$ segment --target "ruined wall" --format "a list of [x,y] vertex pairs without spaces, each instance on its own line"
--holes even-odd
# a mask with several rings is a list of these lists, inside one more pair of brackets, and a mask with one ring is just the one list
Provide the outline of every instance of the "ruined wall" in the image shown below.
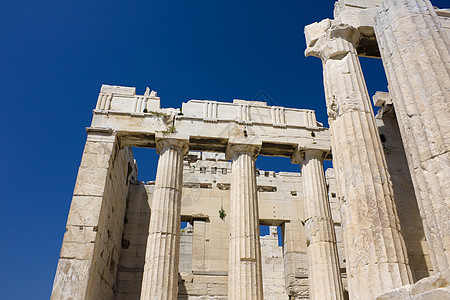
[[[57,274],[53,299],[59,299],[60,293],[86,296],[91,299],[139,299],[141,288],[154,182],[129,181],[136,173],[130,148],[120,150],[115,139],[105,142],[104,138],[90,137],[87,142],[68,222],[68,228],[64,241],[60,263]],[[185,158],[182,205],[182,220],[189,224],[181,233],[179,299],[227,298],[228,242],[228,221],[231,174],[231,165],[222,154],[192,152]],[[265,299],[309,299],[306,237],[303,223],[303,194],[300,173],[293,173],[256,170],[261,225],[280,226],[284,244],[279,247],[276,234],[261,237],[264,290]],[[418,249],[414,241],[408,244],[416,276],[424,276],[422,272],[429,266],[423,236],[417,235],[421,223],[417,222],[418,214],[411,214],[411,183],[405,178],[402,152],[396,146],[395,128],[389,115],[378,119],[380,131],[386,135],[385,148],[388,163],[392,170],[393,181],[400,200],[407,209],[400,209],[399,214],[405,223],[404,230],[410,230],[406,240],[421,240]],[[327,169],[326,174],[328,192],[336,236],[343,286],[346,291],[345,253],[343,245],[340,211],[333,169]],[[66,279],[57,275],[68,276],[66,270],[73,264],[86,264],[85,273],[72,275],[79,276],[62,288],[58,283]],[[87,203],[87,195],[96,193],[93,189],[100,184],[105,186],[103,196],[92,196]],[[100,180],[99,171],[106,175],[101,183],[92,180]],[[80,199],[84,199],[89,206],[81,206]],[[73,252],[76,257],[69,256],[68,248]],[[79,256],[88,254],[86,260]],[[223,207],[223,219],[219,212]],[[97,165],[104,161],[103,167]],[[86,174],[92,174],[89,180]]]
[[128,193],[129,180],[136,175],[136,169],[130,147],[121,148],[114,134],[98,132],[89,132],[77,178],[58,265],[53,288],[51,299],[111,299],[113,295],[113,287],[115,283],[121,245],[125,208],[125,199]]
[[189,272],[192,270],[192,257],[193,247],[192,249],[193,243],[193,226],[188,222],[186,227],[181,229],[180,236],[180,248],[179,271],[180,273]]
[[[141,287],[154,183],[130,182],[137,173],[130,148],[121,148],[115,133],[119,134],[124,145],[155,147],[158,134],[171,132],[173,138],[190,137],[190,148],[225,152],[237,132],[247,137],[246,124],[252,124],[251,136],[262,138],[260,154],[294,157],[299,146],[306,149],[311,148],[329,152],[329,132],[315,121],[314,111],[267,106],[264,102],[254,102],[235,99],[233,103],[193,100],[183,104],[183,115],[180,109],[160,109],[160,100],[154,91],[137,96],[135,88],[103,86],[97,103],[77,179],[51,298],[56,299],[139,299]],[[222,154],[192,153],[185,162],[182,207],[182,220],[191,224],[181,235],[179,299],[227,299],[227,283],[229,230],[228,220],[231,176],[231,165]],[[282,227],[283,245],[281,250],[274,235],[261,238],[264,276],[265,299],[309,299],[306,239],[304,225],[302,179],[298,173],[278,173],[257,170],[257,176],[260,224]],[[393,187],[398,215],[414,280],[428,276],[432,271],[429,250],[427,246],[395,115],[390,104],[384,106],[376,119]],[[373,28],[374,16],[382,0],[338,0],[335,6],[335,20],[317,23],[307,30],[306,37],[309,48],[317,44],[320,33],[314,31],[324,24],[347,24],[349,30],[358,35],[358,41],[351,45],[341,36],[331,36],[345,42],[355,59],[348,66],[357,70],[340,74],[354,76],[360,83],[356,90],[366,97],[367,91],[359,88],[365,85],[353,46],[360,56],[379,57],[383,47],[378,46]],[[343,243],[339,200],[333,171],[329,170],[326,177],[344,288],[347,289],[346,259]],[[347,255],[359,252],[354,264],[360,263],[362,257],[378,244],[377,238],[359,249],[347,249]],[[445,32],[449,33],[449,11],[437,9],[436,13]],[[356,285],[367,284],[365,289],[385,283],[376,278],[366,278],[362,275]],[[388,178],[384,163],[376,166],[383,171],[365,183],[366,188],[383,175],[382,185]],[[338,95],[348,97],[348,91],[337,83],[335,87]],[[379,150],[378,138],[376,133],[367,144]],[[429,277],[427,289],[434,288],[441,279]],[[397,276],[394,271],[385,269],[382,280]],[[389,247],[400,239],[385,235]],[[393,63],[391,78],[396,78],[399,64]],[[334,67],[341,54],[349,49],[337,49]],[[423,133],[422,126],[401,126]],[[428,25],[416,24],[418,32],[427,29]],[[386,213],[396,222],[395,210]],[[369,159],[360,165],[365,168],[373,161]],[[429,98],[415,97],[427,105]],[[442,238],[437,238],[431,245],[441,244]],[[420,138],[420,134],[413,134],[409,139]],[[411,56],[405,55],[403,61],[410,61]],[[367,130],[359,133],[358,138],[367,134]],[[377,36],[387,36],[383,29]],[[437,163],[430,170],[443,166]],[[403,36],[394,34],[386,38],[399,37]],[[360,243],[355,243],[351,248],[358,248]],[[378,260],[373,265],[380,270]],[[367,152],[363,151],[360,157],[366,157]],[[348,240],[355,239],[347,232]],[[347,173],[355,173],[350,167]],[[429,86],[421,85],[423,91]],[[409,82],[408,76],[402,81]],[[390,58],[392,53],[382,58]],[[194,131],[198,137],[191,136]]]
[[282,224],[283,242],[283,254],[284,262],[285,282],[287,293],[292,299],[309,299],[309,286],[308,279],[306,233],[303,225],[302,220],[294,220]]
[[[217,299],[227,299],[227,282],[229,231],[228,219],[231,176],[231,163],[225,159],[223,154],[191,152],[186,158],[184,164],[182,207],[182,220],[190,224],[181,232],[180,255],[179,299],[198,299],[206,297]],[[261,224],[277,226],[282,225],[284,235],[291,237],[284,239],[284,249],[279,245],[276,237],[265,237],[261,240],[263,248],[263,269],[265,267],[267,299],[287,299],[286,285],[290,285],[288,291],[296,295],[300,289],[307,298],[308,291],[306,245],[301,220],[303,216],[303,199],[300,173],[289,173],[257,170],[258,195],[260,204]],[[120,256],[114,299],[139,299],[147,238],[154,181],[144,182],[132,181],[126,202],[125,222],[122,236]],[[225,215],[221,218],[219,211],[223,208]],[[299,273],[302,278],[301,282],[298,282]]]
[[[191,152],[188,158],[190,162],[185,164],[183,196],[182,197],[182,220],[191,222],[193,226],[192,249],[192,272],[185,272],[186,263],[180,260],[180,273],[182,281],[179,287],[179,299],[202,297],[226,298],[227,292],[228,251],[229,237],[228,219],[226,215],[229,211],[229,204],[231,176],[231,163],[226,160],[222,154]],[[275,173],[271,171],[256,170],[257,179],[260,215],[260,223],[266,225],[279,225],[294,215],[298,218],[298,213],[303,207],[292,199],[302,202],[301,193],[301,182],[298,174],[286,173]],[[283,292],[286,297],[283,273],[278,273],[282,280]],[[225,214],[224,218],[220,218],[219,211],[223,208]],[[188,257],[184,249],[180,249],[183,256]],[[278,268],[284,269],[282,263]]]
[[266,300],[287,300],[288,296],[285,289],[284,268],[284,263],[282,246],[278,246],[278,240],[277,227],[271,226],[270,229],[269,235],[263,236],[260,237],[263,280],[264,298]]
[[[56,278],[53,299],[66,299],[61,294],[93,299],[139,299],[141,287],[154,182],[143,183],[132,179],[136,172],[130,148],[120,150],[116,138],[93,134],[88,137],[76,186]],[[227,299],[228,242],[228,221],[231,175],[231,163],[224,158],[223,154],[192,152],[185,158],[182,205],[182,219],[190,224],[181,234],[179,299],[200,299],[204,298]],[[282,227],[283,246],[279,248],[276,236],[272,235],[261,237],[265,299],[309,299],[306,237],[303,223],[303,194],[300,174],[257,170],[257,180],[260,215],[260,224]],[[430,265],[420,220],[414,199],[410,179],[405,174],[404,154],[397,136],[395,117],[386,113],[377,119],[380,132],[385,135],[384,146],[394,185],[394,189],[398,195],[397,202],[413,271],[417,279],[426,276]],[[346,289],[345,254],[343,246],[339,206],[333,169],[325,171],[329,198],[335,228],[340,265],[344,288]],[[74,267],[82,273],[67,272]]]
[[87,299],[111,299],[113,295],[113,288],[115,284],[119,258],[120,253],[126,201],[130,179],[134,168],[131,148],[123,148],[113,159],[113,165],[109,172],[104,194],[104,199],[100,215],[98,229],[98,234],[94,251],[94,257],[96,257],[92,264],[90,277],[94,278],[88,286]]
[[[147,186],[139,182],[133,181],[130,185],[129,192],[126,201],[126,211],[124,221],[124,226],[121,244],[119,265],[113,299],[117,300],[121,299],[134,300],[140,299],[142,280],[143,268],[145,260],[145,254],[147,241],[150,216],[150,209],[149,202],[151,198],[153,186]],[[152,190],[148,193],[146,189]]]

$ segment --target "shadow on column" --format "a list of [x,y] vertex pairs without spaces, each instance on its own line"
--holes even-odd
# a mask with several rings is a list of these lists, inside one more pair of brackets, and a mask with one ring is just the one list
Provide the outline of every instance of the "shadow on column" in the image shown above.
[[376,120],[384,150],[387,164],[393,185],[394,196],[401,228],[405,242],[414,282],[430,275],[431,263],[429,256],[429,250],[425,240],[423,224],[420,216],[417,202],[400,134],[395,113],[393,108],[385,107],[382,115],[378,114]]

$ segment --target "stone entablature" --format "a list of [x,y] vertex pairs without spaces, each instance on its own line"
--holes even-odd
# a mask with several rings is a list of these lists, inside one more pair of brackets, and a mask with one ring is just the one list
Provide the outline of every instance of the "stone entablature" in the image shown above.
[[305,109],[286,108],[279,106],[267,106],[267,102],[234,99],[232,103],[220,102],[209,100],[190,100],[182,105],[182,109],[165,109],[160,107],[160,99],[154,90],[143,95],[136,95],[136,88],[132,87],[113,86],[103,85],[100,92],[94,113],[128,113],[132,115],[149,116],[158,116],[169,117],[175,115],[185,118],[203,119],[204,121],[219,122],[227,122],[232,121],[242,124],[248,124],[271,125],[275,127],[284,127],[288,126],[305,128],[312,128],[323,127],[316,120],[314,111]]
[[[192,100],[182,104],[182,113],[177,109],[159,107],[159,98],[155,99],[157,94],[152,91],[146,99],[146,112],[137,112],[132,108],[140,96],[136,96],[133,88],[102,85],[102,91],[119,91],[115,93],[109,92],[109,100],[105,102],[104,97],[105,92],[100,92],[99,103],[110,103],[101,109],[95,109],[90,130],[111,130],[117,133],[123,146],[156,147],[156,139],[164,137],[189,139],[189,150],[226,152],[229,142],[234,143],[238,140],[247,141],[252,139],[261,144],[259,155],[292,157],[298,149],[318,149],[328,153],[330,149],[328,129],[318,123],[312,110],[284,108],[276,106],[267,106],[262,102],[236,100],[232,103],[215,102],[207,100]],[[123,88],[129,93],[121,92]]]
[[136,88],[132,87],[102,85],[101,91],[100,91],[95,111],[109,111],[122,112],[139,113],[160,111],[160,99],[155,91],[150,92],[148,88],[144,95],[136,95]]
[[191,100],[182,105],[183,118],[202,118],[206,121],[217,122],[228,122],[233,121],[239,124],[271,125],[274,127],[290,127],[309,128],[314,129],[322,126],[317,123],[314,111],[304,109],[286,108],[278,106],[267,106],[266,102],[248,101],[235,99],[232,103],[219,102],[206,100]]

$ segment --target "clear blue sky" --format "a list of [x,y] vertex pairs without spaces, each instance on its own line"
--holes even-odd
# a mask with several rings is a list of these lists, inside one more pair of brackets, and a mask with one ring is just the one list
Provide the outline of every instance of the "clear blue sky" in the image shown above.
[[[322,68],[319,58],[304,58],[305,43],[302,30],[305,25],[332,16],[333,1],[116,1],[46,1],[0,0],[0,96],[2,107],[0,114],[2,146],[0,152],[2,158],[0,226],[1,238],[0,299],[49,299],[76,176],[86,136],[85,127],[89,126],[101,84],[135,86],[141,95],[147,86],[157,91],[163,107],[180,107],[181,103],[193,98],[229,101],[236,98],[252,100],[261,90],[270,95],[276,105],[316,110],[318,120],[326,124],[325,104],[322,81]],[[377,90],[386,90],[386,80],[379,60],[364,59],[362,62],[371,95]],[[136,150],[141,180],[153,180],[156,161],[154,150]],[[281,161],[261,158],[256,162],[261,169],[298,170],[298,166],[291,166],[286,159]],[[433,2],[442,8],[446,0]]]

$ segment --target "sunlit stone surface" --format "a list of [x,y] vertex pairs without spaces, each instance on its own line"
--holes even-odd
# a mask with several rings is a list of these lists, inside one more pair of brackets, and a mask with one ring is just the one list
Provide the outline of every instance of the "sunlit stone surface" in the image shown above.
[[[330,130],[318,123],[313,110],[270,106],[266,102],[236,99],[231,102],[193,99],[183,103],[181,108],[161,108],[161,100],[155,91],[149,89],[142,95],[136,95],[136,88],[103,85],[96,104],[76,182],[52,292],[51,299],[127,300],[164,299],[347,299],[449,299],[449,293],[449,135],[449,49],[450,15],[449,10],[434,8],[428,0],[340,0],[335,3],[334,18],[305,26],[306,54],[320,57],[323,63],[324,83]],[[372,99],[379,110],[375,117],[358,56],[382,58],[389,84],[389,92],[377,92]],[[131,147],[156,148],[160,155],[156,181],[137,181],[137,166]],[[301,166],[301,173],[255,170],[255,160],[261,155],[284,157]],[[332,160],[334,167],[323,173],[322,160]],[[270,226],[269,235],[260,237],[259,225]]]

